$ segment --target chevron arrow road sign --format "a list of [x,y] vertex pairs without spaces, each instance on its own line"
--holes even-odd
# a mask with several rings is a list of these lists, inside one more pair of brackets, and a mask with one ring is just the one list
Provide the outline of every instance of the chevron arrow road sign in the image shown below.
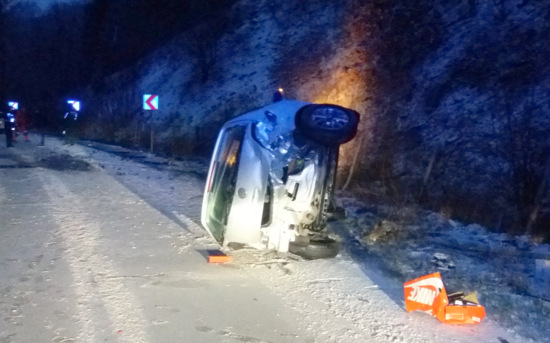
[[143,97],[143,109],[146,110],[158,110],[158,103],[159,99],[158,95],[146,94]]

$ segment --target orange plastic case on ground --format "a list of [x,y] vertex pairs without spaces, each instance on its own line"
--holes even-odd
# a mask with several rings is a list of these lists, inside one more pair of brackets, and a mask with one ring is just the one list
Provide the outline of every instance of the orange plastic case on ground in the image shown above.
[[208,250],[208,263],[227,263],[232,262],[232,257],[227,255],[221,251],[219,250]]
[[406,310],[410,312],[417,310],[425,312],[435,317],[443,323],[454,324],[475,324],[480,323],[485,316],[485,310],[483,306],[478,303],[475,296],[464,300],[468,297],[461,296],[457,297],[450,303],[439,272],[436,272],[404,283],[404,291]]

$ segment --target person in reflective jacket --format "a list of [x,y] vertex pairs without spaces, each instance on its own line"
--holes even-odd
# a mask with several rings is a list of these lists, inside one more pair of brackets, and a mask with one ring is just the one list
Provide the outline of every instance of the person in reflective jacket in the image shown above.
[[20,133],[24,134],[25,140],[25,142],[29,142],[28,137],[27,125],[28,123],[26,110],[25,108],[21,108],[16,112],[15,119],[17,125],[16,128],[16,138],[19,133]]

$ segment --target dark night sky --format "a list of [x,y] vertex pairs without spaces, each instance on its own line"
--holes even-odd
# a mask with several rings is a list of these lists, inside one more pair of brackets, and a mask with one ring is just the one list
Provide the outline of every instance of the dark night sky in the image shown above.
[[0,21],[3,32],[3,71],[1,97],[13,99],[32,107],[54,107],[63,102],[66,97],[74,97],[86,87],[101,88],[104,77],[136,62],[139,58],[175,35],[199,22],[203,18],[230,5],[232,1],[210,0],[83,0],[63,1],[45,0],[34,2],[18,1],[14,3],[4,0],[3,4],[10,3],[9,10],[3,12]]

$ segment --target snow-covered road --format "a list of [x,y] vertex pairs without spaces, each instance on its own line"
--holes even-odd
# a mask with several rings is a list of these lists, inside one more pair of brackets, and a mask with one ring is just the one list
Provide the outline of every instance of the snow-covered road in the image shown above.
[[344,253],[331,260],[305,261],[292,255],[246,249],[231,251],[233,262],[225,265],[207,264],[206,251],[218,247],[200,226],[198,220],[203,184],[201,169],[206,163],[199,159],[157,168],[154,156],[146,154],[130,160],[122,148],[114,155],[116,147],[106,147],[68,146],[51,137],[47,138],[45,147],[35,146],[38,137],[31,135],[31,144],[19,143],[13,149],[0,148],[0,342],[392,342],[529,342],[489,320],[475,326],[446,326],[422,313],[406,313],[399,298],[403,286],[390,283],[374,270],[364,270]]

